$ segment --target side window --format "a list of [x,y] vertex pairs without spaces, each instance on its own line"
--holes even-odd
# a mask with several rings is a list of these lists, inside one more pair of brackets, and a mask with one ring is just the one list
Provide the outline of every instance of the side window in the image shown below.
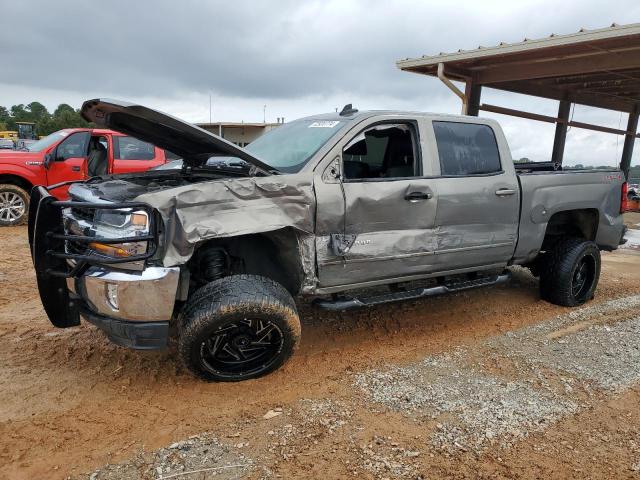
[[55,160],[62,161],[72,158],[77,158],[86,157],[88,152],[88,144],[90,136],[88,132],[79,132],[70,135],[57,146],[56,151],[56,156]]
[[344,178],[353,180],[360,179],[376,179],[413,177],[419,175],[420,171],[415,156],[416,137],[414,128],[409,124],[380,124],[366,130],[358,135],[345,146],[342,157]]
[[114,158],[122,160],[153,160],[155,157],[154,146],[151,144],[137,139],[133,137],[123,136],[113,136],[114,150]]
[[469,123],[435,121],[433,122],[442,176],[460,176],[495,173],[502,171],[498,148],[494,132],[489,126]]

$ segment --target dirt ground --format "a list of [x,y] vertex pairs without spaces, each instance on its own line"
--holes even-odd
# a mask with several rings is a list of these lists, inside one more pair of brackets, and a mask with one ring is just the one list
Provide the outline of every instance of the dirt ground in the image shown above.
[[[639,478],[640,470],[640,253],[631,247],[603,255],[602,278],[594,300],[581,309],[569,310],[539,300],[536,280],[526,270],[515,268],[513,281],[507,286],[473,291],[424,301],[390,305],[360,312],[328,314],[301,305],[303,332],[300,350],[284,368],[264,378],[235,384],[207,384],[190,377],[176,361],[175,351],[135,352],[114,346],[91,324],[59,331],[47,322],[38,298],[23,227],[0,228],[0,478],[17,479],[46,478],[178,478],[183,479],[226,478]],[[640,229],[640,213],[627,217],[628,226]]]

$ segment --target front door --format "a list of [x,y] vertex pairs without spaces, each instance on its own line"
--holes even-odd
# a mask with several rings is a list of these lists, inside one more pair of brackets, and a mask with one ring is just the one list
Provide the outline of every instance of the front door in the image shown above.
[[315,188],[318,199],[318,222],[317,249],[319,282],[321,287],[348,285],[428,273],[435,268],[433,262],[436,244],[434,225],[438,198],[431,179],[421,177],[423,169],[418,122],[393,120],[368,126],[348,141],[341,150],[340,168],[342,181],[335,185],[319,184]]
[[493,128],[487,124],[467,122],[433,121],[433,132],[439,156],[440,174],[434,181],[438,194],[438,209],[435,225],[437,229],[437,253],[440,272],[491,267],[499,268],[505,266],[513,255],[517,239],[517,230],[519,222],[519,186],[506,141],[501,134],[497,137]]
[[[52,185],[63,182],[86,179],[87,173],[87,160],[88,148],[90,136],[90,132],[77,132],[71,134],[60,143],[52,152],[47,171],[47,179],[48,185]],[[69,186],[64,186],[52,190],[50,193],[60,199],[66,199]]]

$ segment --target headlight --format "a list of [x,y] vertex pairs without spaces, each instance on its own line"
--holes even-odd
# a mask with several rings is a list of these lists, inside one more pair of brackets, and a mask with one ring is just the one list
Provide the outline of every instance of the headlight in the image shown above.
[[[150,225],[148,213],[142,211],[133,211],[129,209],[108,210],[104,209],[96,209],[91,229],[92,235],[97,238],[110,239],[139,237],[148,236]],[[107,256],[122,258],[144,254],[147,250],[148,245],[147,241],[141,241],[139,242],[129,242],[112,244],[97,242],[89,243],[89,248],[100,254]]]

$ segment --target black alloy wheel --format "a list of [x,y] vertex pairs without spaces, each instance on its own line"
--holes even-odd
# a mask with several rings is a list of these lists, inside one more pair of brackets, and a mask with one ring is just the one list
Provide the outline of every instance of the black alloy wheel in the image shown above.
[[284,341],[282,332],[278,326],[267,319],[245,319],[233,321],[221,326],[201,344],[200,353],[203,367],[212,374],[223,377],[250,376],[268,368],[276,361],[283,347]]
[[240,381],[265,375],[284,365],[298,347],[301,327],[294,300],[284,287],[271,279],[255,275],[233,275],[210,282],[193,293],[181,311],[178,323],[178,350],[184,365],[192,374],[209,381]]

